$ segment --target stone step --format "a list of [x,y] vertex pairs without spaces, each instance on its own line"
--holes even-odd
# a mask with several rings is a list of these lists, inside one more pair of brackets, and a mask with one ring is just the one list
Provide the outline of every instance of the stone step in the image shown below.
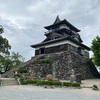
[[16,79],[12,78],[1,78],[0,80],[1,86],[5,86],[14,85],[18,85],[18,81]]

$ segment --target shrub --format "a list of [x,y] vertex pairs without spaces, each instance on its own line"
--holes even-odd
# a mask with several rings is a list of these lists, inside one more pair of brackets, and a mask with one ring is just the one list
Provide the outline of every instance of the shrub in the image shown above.
[[53,85],[53,81],[48,81],[48,85]]
[[55,85],[62,86],[62,82],[58,81],[53,81],[53,85]]
[[91,89],[95,90],[99,90],[98,86],[97,85],[93,85],[93,88]]
[[65,86],[69,87],[71,85],[70,82],[63,82],[63,86]]
[[80,87],[80,83],[76,82],[76,83],[71,82],[70,85],[73,87]]
[[51,62],[49,58],[45,57],[43,58],[41,58],[38,62],[38,63],[43,64],[45,63],[48,64]]
[[28,84],[28,80],[23,80],[22,84],[24,85]]
[[42,81],[41,80],[37,80],[37,84],[36,82],[37,85],[42,85]]
[[25,69],[19,69],[18,72],[21,73],[27,73],[27,70]]
[[44,80],[41,81],[42,85],[47,85],[48,83],[48,81]]
[[20,81],[21,84],[24,85],[28,84],[29,83],[27,79],[21,78]]
[[71,82],[63,82],[63,86],[66,86],[70,87],[68,86],[76,87],[80,87],[80,83],[76,82],[77,83]]
[[47,81],[43,80],[42,83],[42,85],[55,85],[62,86],[62,82],[57,81],[53,81],[49,80]]
[[30,82],[28,83],[33,84],[37,84],[37,80],[32,79],[28,81]]
[[53,85],[53,81],[48,81],[50,80],[46,81],[48,80],[44,80],[40,83],[42,83],[42,85]]
[[20,82],[22,82],[24,79],[25,78],[20,78]]
[[[69,82],[63,82],[51,80],[43,80],[31,79],[28,77],[24,77],[26,78],[20,78],[20,82],[22,85],[31,84],[44,85],[52,85],[61,86],[65,86],[70,87],[68,86],[76,87],[80,87],[80,83],[75,82],[77,83]],[[95,85],[93,85],[94,88],[99,88]]]
[[97,85],[93,85],[94,88],[98,88]]

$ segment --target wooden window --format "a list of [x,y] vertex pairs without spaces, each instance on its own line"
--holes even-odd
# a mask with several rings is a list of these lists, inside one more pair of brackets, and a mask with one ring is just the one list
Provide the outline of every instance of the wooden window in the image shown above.
[[40,48],[40,52],[41,54],[45,54],[45,48]]

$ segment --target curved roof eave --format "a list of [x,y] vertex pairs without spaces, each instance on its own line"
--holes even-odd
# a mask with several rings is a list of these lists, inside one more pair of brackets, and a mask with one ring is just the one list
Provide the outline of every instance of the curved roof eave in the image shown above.
[[41,46],[52,43],[64,40],[69,40],[73,42],[74,43],[79,44],[77,45],[81,46],[90,51],[90,48],[87,46],[83,44],[82,44],[75,40],[69,37],[63,37],[65,38],[61,38],[49,41],[45,42],[43,42],[36,44],[30,46],[34,48]]

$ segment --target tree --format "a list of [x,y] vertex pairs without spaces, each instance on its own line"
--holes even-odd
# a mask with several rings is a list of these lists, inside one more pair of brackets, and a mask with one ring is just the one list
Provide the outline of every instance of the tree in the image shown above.
[[2,60],[2,65],[1,69],[2,71],[2,67],[4,71],[8,70],[13,66],[12,63],[11,58],[10,60],[10,55],[6,55],[4,58],[3,62]]
[[0,70],[1,72],[12,68],[12,67],[17,66],[23,63],[24,62],[24,58],[18,53],[13,52],[10,56],[10,54],[9,50],[11,49],[11,45],[10,47],[9,43],[7,39],[2,37],[2,35],[1,35],[4,31],[3,27],[0,25]]
[[3,27],[0,26],[0,57],[4,56],[6,53],[7,55],[10,54],[9,51],[10,48],[11,50],[11,45],[10,47],[9,43],[7,39],[2,37],[2,35],[1,35],[4,31]]
[[1,35],[4,31],[4,28],[0,25],[0,33]]
[[100,37],[98,35],[92,42],[91,51],[92,49],[93,54],[92,59],[95,64],[95,65],[100,66]]
[[3,68],[6,70],[8,70],[14,67],[18,66],[23,63],[24,63],[24,58],[18,53],[12,52],[12,54],[11,55],[7,55],[5,56],[3,61],[2,62]]
[[12,52],[12,56],[11,54],[10,58],[12,62],[13,66],[17,66],[23,63],[24,62],[24,58],[18,53]]
[[5,55],[9,55],[10,54],[9,50],[11,49],[11,45],[10,47],[9,43],[7,39],[2,37],[2,35],[1,35],[4,31],[3,27],[0,25],[0,72],[4,67],[5,59]]

